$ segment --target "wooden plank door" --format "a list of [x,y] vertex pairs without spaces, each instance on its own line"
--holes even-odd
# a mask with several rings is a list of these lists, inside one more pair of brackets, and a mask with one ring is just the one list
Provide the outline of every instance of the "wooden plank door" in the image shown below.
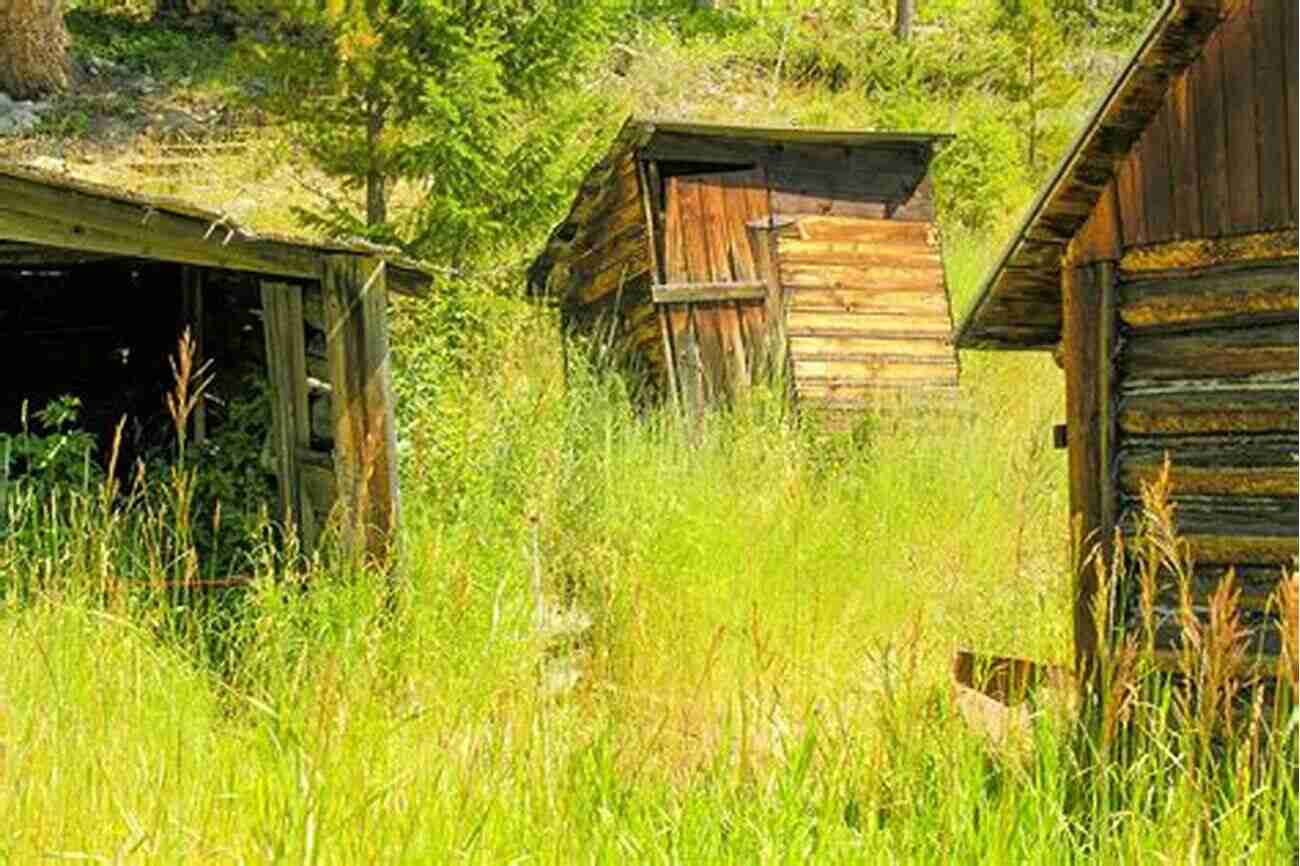
[[750,384],[765,362],[766,324],[762,288],[747,232],[747,223],[768,215],[766,180],[761,167],[669,177],[664,182],[663,272],[655,297],[668,313],[669,346],[684,404],[692,411],[707,403],[728,399]]

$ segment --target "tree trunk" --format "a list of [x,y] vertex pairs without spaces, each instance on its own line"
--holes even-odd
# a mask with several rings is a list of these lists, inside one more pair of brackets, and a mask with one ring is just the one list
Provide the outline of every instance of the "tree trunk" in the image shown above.
[[68,36],[64,26],[61,0],[9,0],[0,4],[0,90],[17,99],[37,98],[66,87],[68,79],[68,66],[66,56]]
[[896,6],[895,35],[898,40],[906,42],[910,39],[915,12],[916,0],[897,0]]
[[381,225],[387,221],[387,208],[386,179],[379,150],[384,123],[384,112],[382,106],[372,102],[369,107],[367,122],[367,151],[368,165],[366,177],[366,220],[369,227]]

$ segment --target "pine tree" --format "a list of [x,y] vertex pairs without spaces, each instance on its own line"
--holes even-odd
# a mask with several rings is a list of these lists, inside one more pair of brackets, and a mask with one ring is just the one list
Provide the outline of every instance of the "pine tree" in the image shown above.
[[15,98],[21,99],[38,98],[67,86],[68,68],[66,58],[68,37],[64,24],[61,0],[0,0],[0,90]]
[[[537,205],[528,201],[529,187],[545,170],[547,157],[565,149],[564,124],[573,118],[562,111],[539,111],[571,82],[616,8],[610,0],[332,0],[329,4],[268,0],[280,24],[277,38],[255,50],[267,78],[276,82],[271,101],[291,121],[294,137],[320,168],[362,194],[364,209],[344,200],[302,217],[330,233],[361,235],[403,246],[416,253],[457,263],[499,233],[500,227],[527,219]],[[390,212],[391,190],[398,180],[417,186],[421,199],[414,211],[395,220]],[[543,119],[532,128],[518,128],[517,119],[526,113]]]
[[1032,175],[1039,172],[1051,126],[1049,122],[1050,113],[1070,104],[1080,85],[1069,73],[1064,64],[1069,52],[1057,3],[1047,0],[1000,0],[1000,13],[993,26],[1009,36],[1017,54],[1017,62],[1006,67],[1008,96],[1017,104],[1020,124],[1024,132],[1026,165]]

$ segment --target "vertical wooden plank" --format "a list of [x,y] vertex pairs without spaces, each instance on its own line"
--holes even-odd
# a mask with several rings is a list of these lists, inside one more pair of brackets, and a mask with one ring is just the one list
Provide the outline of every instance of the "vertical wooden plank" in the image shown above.
[[1277,228],[1289,224],[1289,151],[1285,112],[1286,108],[1284,60],[1282,2],[1255,2],[1250,12],[1253,51],[1255,120],[1259,175],[1259,228]]
[[364,256],[333,255],[325,258],[323,289],[326,301],[328,353],[333,391],[333,408],[335,428],[335,466],[339,498],[344,506],[344,541],[356,554],[363,554],[382,564],[391,561],[400,514],[396,457],[396,435],[389,354],[384,260]]
[[1297,10],[1298,4],[1284,0],[1279,4],[1283,11],[1283,24],[1282,28],[1284,51],[1283,65],[1285,72],[1285,87],[1289,198],[1289,214],[1293,223],[1300,217],[1300,205],[1297,194],[1297,152],[1300,148],[1297,124],[1297,106],[1300,99],[1300,43],[1300,14]]
[[1229,233],[1242,233],[1254,231],[1259,223],[1259,174],[1256,135],[1252,48],[1249,11],[1244,6],[1221,26],[1223,53],[1224,102],[1227,118],[1227,158],[1230,182],[1229,191]]
[[1120,165],[1115,180],[1123,232],[1123,243],[1125,247],[1139,245],[1145,242],[1145,212],[1142,189],[1135,169],[1139,148],[1135,147]]
[[299,448],[307,448],[310,443],[310,427],[307,401],[305,338],[301,288],[296,285],[264,281],[260,285],[268,372],[271,388],[273,434],[276,450],[277,478],[282,520],[286,528],[292,525],[306,544],[309,540],[302,535],[304,529],[301,473],[297,456]]
[[[684,410],[691,416],[697,415],[702,407],[701,401],[703,389],[700,367],[697,360],[688,307],[683,304],[668,304],[666,309],[674,354],[673,363],[675,367]],[[686,259],[682,200],[679,190],[680,178],[666,178],[665,183],[664,249],[663,268],[665,282],[686,282],[690,279]]]
[[[726,222],[729,218],[727,200],[731,192],[727,174],[701,176],[696,184],[700,201],[702,227],[710,262],[710,281],[725,282],[736,280],[740,266],[730,245]],[[721,351],[717,373],[721,392],[731,396],[747,383],[748,375],[740,324],[735,302],[722,302],[712,306]]]
[[[204,277],[204,270],[195,266],[183,265],[181,269],[183,327],[188,327],[200,363],[206,360],[204,297],[203,289]],[[206,441],[207,426],[206,421],[206,395],[200,395],[191,414],[189,434],[193,443],[197,445]]]
[[[689,282],[714,282],[716,252],[711,247],[711,235],[706,216],[709,198],[705,176],[693,176],[685,178],[675,178],[675,189],[681,200],[682,226]],[[719,305],[715,303],[693,303],[688,305],[689,314],[702,380],[702,396],[706,402],[712,402],[726,395],[726,376],[720,320]]]
[[1165,109],[1169,119],[1170,150],[1176,202],[1174,236],[1180,238],[1202,238],[1201,207],[1199,199],[1200,179],[1196,133],[1197,119],[1189,69],[1176,78],[1169,88]]
[[[663,272],[660,250],[660,233],[656,225],[654,201],[657,190],[657,182],[652,184],[650,171],[645,161],[638,159],[636,163],[639,194],[641,198],[650,254],[652,285],[661,284]],[[681,405],[668,313],[664,305],[656,305],[655,313],[661,336],[665,374],[665,387],[670,393],[674,408],[680,411]]]
[[1069,448],[1069,497],[1075,548],[1074,621],[1076,668],[1085,684],[1095,671],[1093,662],[1099,645],[1092,607],[1100,585],[1095,571],[1088,559],[1094,549],[1106,554],[1114,521],[1112,468],[1113,456],[1113,399],[1112,368],[1115,342],[1114,291],[1114,267],[1110,262],[1062,269],[1062,339],[1066,384],[1067,424]]
[[1140,150],[1141,164],[1141,173],[1144,183],[1144,198],[1148,244],[1173,239],[1177,218],[1173,176],[1170,155],[1170,133],[1169,102],[1167,93],[1164,105],[1150,123],[1143,138]]
[[1230,226],[1229,175],[1227,162],[1226,119],[1224,104],[1222,62],[1222,47],[1220,37],[1216,33],[1206,45],[1191,74],[1192,98],[1195,103],[1197,154],[1197,160],[1200,171],[1200,186],[1199,195],[1202,229],[1206,237],[1218,237],[1227,234]]
[[1102,192],[1088,220],[1072,240],[1066,252],[1066,261],[1070,264],[1082,264],[1102,260],[1119,260],[1122,255],[1123,240],[1117,189],[1119,180],[1114,177]]

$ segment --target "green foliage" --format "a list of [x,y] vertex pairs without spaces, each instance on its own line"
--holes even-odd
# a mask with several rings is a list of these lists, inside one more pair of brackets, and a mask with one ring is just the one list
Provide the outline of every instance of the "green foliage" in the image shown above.
[[[267,102],[293,121],[295,137],[322,169],[367,194],[363,211],[349,200],[333,199],[321,210],[302,214],[311,224],[336,234],[361,235],[399,244],[430,259],[462,266],[486,250],[499,249],[499,237],[535,227],[540,213],[549,213],[552,166],[572,150],[570,136],[590,106],[564,99],[563,93],[612,23],[618,4],[609,0],[528,2],[501,0],[483,3],[419,0],[320,5],[272,0],[261,7],[275,16],[280,38],[248,41],[248,52],[274,86]],[[416,200],[401,220],[389,220],[387,205],[393,183],[409,182]],[[536,112],[522,124],[519,115],[531,106]]]
[[1060,152],[1070,133],[1070,127],[1053,119],[1053,114],[1070,105],[1079,88],[1078,82],[1065,67],[1066,58],[1075,50],[1062,26],[1054,0],[999,0],[1001,14],[994,19],[994,29],[1008,36],[1016,62],[1006,64],[1002,89],[1015,107],[1014,121],[1023,129],[1025,137],[1025,164],[1036,181],[1046,164],[1045,154]]
[[46,491],[60,485],[87,488],[98,483],[102,476],[102,471],[94,459],[96,444],[94,436],[76,427],[81,400],[71,395],[64,395],[52,401],[33,415],[39,426],[39,432],[31,431],[25,409],[22,421],[22,431],[16,434],[0,433],[0,489],[14,481],[24,480]]
[[149,75],[161,81],[212,79],[222,76],[232,55],[231,40],[217,32],[164,27],[128,15],[81,9],[68,12],[65,20],[73,38],[72,55],[83,63],[93,58],[115,64],[132,73]]

